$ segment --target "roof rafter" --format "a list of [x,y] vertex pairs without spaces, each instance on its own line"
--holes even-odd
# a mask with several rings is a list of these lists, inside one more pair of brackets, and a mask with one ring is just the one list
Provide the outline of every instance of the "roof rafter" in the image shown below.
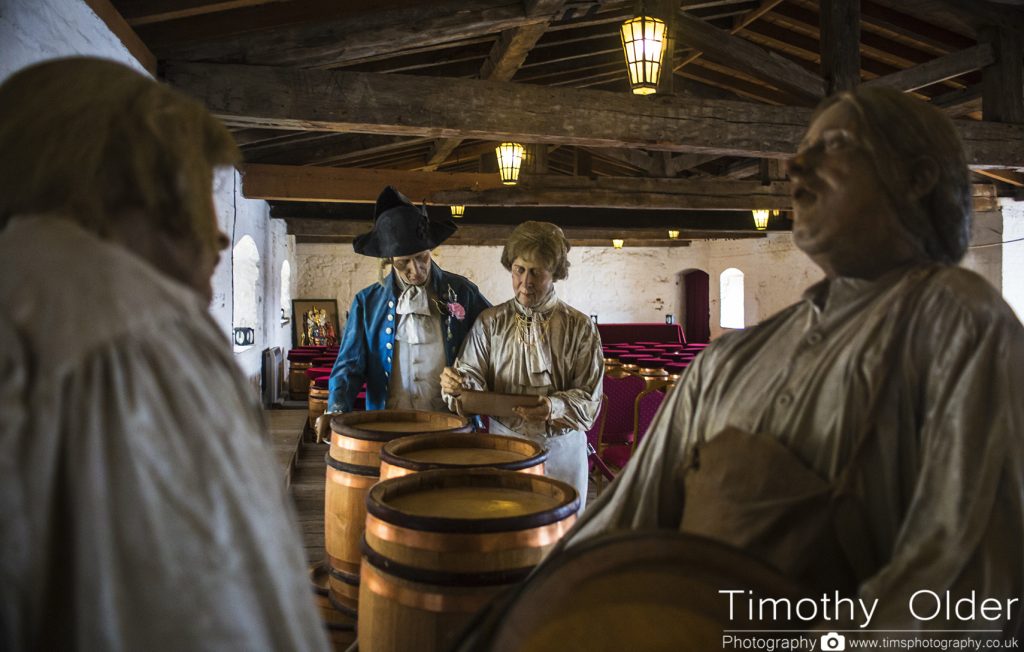
[[[165,76],[170,83],[203,101],[209,110],[230,125],[312,129],[415,136],[471,138],[600,147],[623,147],[667,151],[778,158],[794,151],[809,121],[811,110],[794,106],[778,107],[711,99],[696,102],[667,97],[656,100],[601,91],[542,87],[502,82],[221,64],[168,63]],[[957,125],[973,167],[1024,167],[1024,125],[964,121]]]

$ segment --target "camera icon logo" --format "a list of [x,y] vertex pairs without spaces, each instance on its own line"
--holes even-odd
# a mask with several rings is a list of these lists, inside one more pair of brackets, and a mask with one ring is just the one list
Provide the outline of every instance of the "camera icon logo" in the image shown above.
[[842,635],[834,632],[830,632],[821,636],[820,639],[821,649],[827,651],[844,651],[846,648],[846,638]]

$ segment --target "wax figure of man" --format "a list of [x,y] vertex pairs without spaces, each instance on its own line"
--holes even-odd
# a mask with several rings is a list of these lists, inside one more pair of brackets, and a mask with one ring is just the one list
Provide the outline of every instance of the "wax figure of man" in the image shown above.
[[229,239],[217,228],[212,195],[213,168],[239,159],[229,133],[198,103],[130,69],[110,61],[80,58],[46,62],[14,74],[0,89],[0,363],[0,650],[320,650],[328,645],[310,595],[304,555],[280,472],[267,446],[265,426],[223,334],[208,312],[211,275]]
[[[661,409],[634,458],[606,494],[584,514],[566,541],[570,547],[609,531],[670,528],[723,540],[767,561],[814,589],[879,600],[871,630],[982,629],[1008,635],[1020,627],[1024,572],[1024,328],[996,290],[976,274],[957,266],[968,244],[971,188],[963,149],[952,123],[938,109],[889,88],[863,88],[828,99],[819,109],[788,170],[792,183],[795,244],[824,270],[826,278],[806,291],[802,300],[752,328],[727,334],[712,343],[689,369]],[[1010,607],[992,621],[976,610],[964,618],[917,619],[908,608],[914,593],[924,589],[942,596],[990,598]],[[916,614],[929,616],[935,606],[918,597]]]
[[545,475],[573,484],[580,495],[581,506],[586,505],[588,474],[586,431],[593,425],[600,407],[604,366],[599,333],[589,317],[560,300],[555,291],[554,283],[567,277],[569,244],[561,229],[552,223],[528,221],[516,226],[503,250],[501,262],[510,272],[515,297],[483,313],[473,328],[454,367],[446,368],[440,381],[448,404],[455,409],[462,388],[538,396],[537,407],[516,407],[516,417],[491,417],[491,433],[531,438],[548,448]]
[[[481,311],[490,305],[474,284],[464,277],[443,270],[431,259],[431,251],[454,233],[457,227],[451,220],[434,221],[391,186],[384,188],[376,203],[374,227],[370,232],[355,239],[352,249],[359,254],[379,258],[393,267],[390,274],[357,294],[351,306],[342,341],[329,381],[328,414],[351,411],[357,395],[365,381],[367,410],[391,409],[448,410],[441,396],[439,378],[442,370],[453,361],[466,335]],[[322,439],[328,433],[329,418],[321,418],[317,425]]]

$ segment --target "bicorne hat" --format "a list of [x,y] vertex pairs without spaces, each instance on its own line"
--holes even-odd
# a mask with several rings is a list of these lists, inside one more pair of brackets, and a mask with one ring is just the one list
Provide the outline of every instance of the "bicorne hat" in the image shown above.
[[431,221],[427,215],[425,209],[417,208],[403,195],[391,186],[387,186],[381,193],[376,201],[373,227],[370,232],[356,237],[353,242],[353,249],[358,254],[382,258],[406,256],[435,248],[454,233],[458,228],[450,218],[445,221]]

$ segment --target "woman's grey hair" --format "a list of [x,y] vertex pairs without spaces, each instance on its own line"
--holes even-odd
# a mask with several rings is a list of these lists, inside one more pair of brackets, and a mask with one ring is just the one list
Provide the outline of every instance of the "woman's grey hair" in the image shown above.
[[519,257],[543,265],[552,275],[555,281],[567,278],[570,264],[567,255],[571,247],[561,228],[554,224],[546,222],[526,221],[517,226],[510,235],[501,255],[501,263],[507,270],[511,270],[512,263]]
[[[918,245],[924,258],[944,264],[955,264],[964,256],[969,242],[972,196],[969,172],[963,147],[952,121],[939,109],[892,87],[862,87],[826,98],[818,107],[815,116],[836,103],[852,107],[858,118],[865,143],[870,150],[877,173],[885,191],[897,209],[903,228]],[[923,159],[931,159],[938,174],[932,189],[917,198],[908,189],[912,187],[915,169]]]
[[213,168],[233,164],[241,158],[229,132],[200,103],[123,65],[108,60],[78,57],[45,62],[20,70],[0,86],[0,229],[17,214],[59,213],[104,238],[112,234],[119,220],[142,219],[151,222],[153,228],[179,238],[195,238],[199,242],[216,242],[218,230],[212,215]]

